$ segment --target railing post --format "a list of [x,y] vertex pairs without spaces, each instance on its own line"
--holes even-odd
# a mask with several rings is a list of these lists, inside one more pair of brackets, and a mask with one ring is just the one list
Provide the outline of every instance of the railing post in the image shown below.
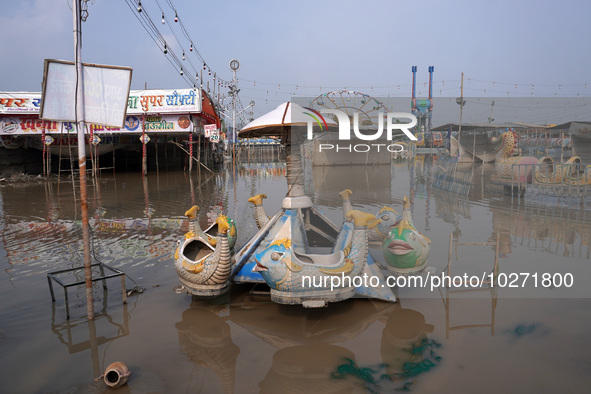
[[511,170],[511,190],[510,188],[511,201],[513,204],[513,198],[514,176],[514,170],[515,166],[513,163]]

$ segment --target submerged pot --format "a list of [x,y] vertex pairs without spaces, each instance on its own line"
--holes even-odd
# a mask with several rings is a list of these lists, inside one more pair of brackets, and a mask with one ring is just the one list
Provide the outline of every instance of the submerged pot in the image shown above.
[[104,381],[108,386],[112,388],[116,388],[124,385],[127,381],[130,374],[131,373],[126,365],[122,362],[114,362],[107,367],[103,376]]

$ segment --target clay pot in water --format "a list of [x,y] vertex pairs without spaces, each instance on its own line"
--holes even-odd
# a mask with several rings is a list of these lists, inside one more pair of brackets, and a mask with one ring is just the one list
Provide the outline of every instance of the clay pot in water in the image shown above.
[[127,381],[130,374],[131,373],[126,365],[122,362],[114,362],[107,367],[103,376],[104,378],[104,382],[111,388],[117,388],[123,386]]

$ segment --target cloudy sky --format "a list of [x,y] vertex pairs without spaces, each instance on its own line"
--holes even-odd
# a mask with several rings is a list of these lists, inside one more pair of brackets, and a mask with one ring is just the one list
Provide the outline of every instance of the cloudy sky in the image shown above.
[[[424,98],[428,93],[428,66],[435,66],[433,89],[434,97],[459,97],[462,71],[464,75],[464,95],[478,97],[591,97],[591,54],[589,50],[591,2],[583,0],[411,1],[307,1],[250,1],[142,0],[142,18],[150,17],[153,25],[138,17],[138,0],[91,0],[87,2],[88,18],[83,24],[83,62],[133,67],[132,89],[155,88],[186,88],[201,82],[194,78],[207,62],[203,82],[213,88],[213,73],[218,76],[216,83],[233,79],[227,63],[235,57],[242,65],[237,74],[242,104],[256,101],[254,116],[260,115],[295,95],[312,97],[332,91],[348,89],[379,97],[409,97],[411,92],[411,67],[417,65],[417,94]],[[0,41],[0,91],[40,91],[44,58],[74,60],[71,0],[0,0],[3,37]],[[167,44],[168,54],[163,53],[163,41]],[[181,77],[179,64],[185,70]],[[181,21],[175,22],[175,13]]]

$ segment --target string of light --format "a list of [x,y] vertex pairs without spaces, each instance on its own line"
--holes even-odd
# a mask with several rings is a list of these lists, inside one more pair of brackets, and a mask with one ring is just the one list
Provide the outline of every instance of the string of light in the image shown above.
[[[514,83],[487,81],[468,78],[464,80],[464,90],[485,93],[507,94],[511,95],[517,88],[520,95],[524,95],[524,89],[528,91],[528,95],[533,95],[548,96],[550,91],[555,96],[559,95],[558,92],[564,89],[566,95],[575,93],[572,88],[579,88],[577,92],[580,96],[585,93],[589,94],[587,83],[577,83],[567,84],[557,83],[553,84],[527,83]],[[293,94],[305,90],[327,91],[338,90],[355,90],[367,92],[384,91],[391,95],[409,96],[408,91],[412,87],[412,83],[400,84],[355,86],[344,85],[336,86],[316,85],[316,86],[297,83],[284,83],[259,81],[252,79],[241,78],[240,81],[250,83],[242,87],[254,91],[261,91],[286,92]],[[433,81],[433,94],[456,91],[461,90],[461,80]],[[428,89],[428,82],[422,82],[423,88]],[[271,88],[259,89],[254,89],[258,86],[267,86]],[[513,88],[508,90],[498,90],[506,86]],[[481,87],[474,87],[478,82]],[[420,90],[416,94],[423,94]]]
[[172,65],[175,69],[180,70],[181,77],[191,86],[195,87],[195,85],[186,74],[182,64],[171,47],[168,44],[150,17],[146,9],[144,4],[142,4],[141,0],[133,1],[135,0],[126,0],[126,3],[134,15],[148,34],[156,44],[159,49],[166,55],[165,57]]
[[[205,70],[208,76],[213,75],[213,83],[218,85],[218,90],[231,84],[230,81],[217,77],[217,75],[208,64],[197,48],[190,36],[180,16],[178,11],[171,0],[166,0],[168,5],[174,13],[174,24],[178,25],[189,46],[188,50],[185,49],[183,44],[174,30],[171,23],[159,1],[155,0],[161,15],[161,24],[167,24],[176,42],[175,46],[180,49],[181,56],[177,55],[171,44],[167,42],[163,35],[154,21],[144,3],[140,0],[126,0],[127,4],[134,14],[140,23],[157,45],[160,50],[165,54],[167,59],[190,86],[195,87],[198,80],[202,89],[203,87],[203,74]],[[194,65],[190,58],[193,52],[201,64],[203,64],[203,69]],[[195,81],[193,81],[190,75],[195,75]],[[184,62],[188,62],[188,66]]]
[[[220,103],[225,98],[225,94],[220,96],[222,88],[232,87],[232,82],[218,77],[217,75],[207,63],[190,36],[172,0],[166,0],[167,4],[174,13],[174,24],[167,18],[166,13],[160,4],[159,0],[155,0],[161,15],[161,24],[167,24],[176,42],[176,44],[182,53],[182,58],[180,58],[166,41],[146,9],[141,0],[137,0],[137,14],[144,14],[140,17],[136,16],[142,25],[157,44],[164,54],[171,56],[166,56],[167,60],[178,70],[181,76],[189,85],[195,88],[198,80],[201,89],[203,89],[203,74],[207,71],[207,76],[212,77],[214,97],[220,110],[222,109]],[[181,31],[189,46],[188,51],[184,49],[184,46],[172,27],[174,25],[179,26]],[[203,66],[198,69],[192,62],[190,57],[193,52]],[[183,61],[187,61],[195,76],[195,81],[191,81],[190,73]],[[135,5],[133,0],[126,0],[132,12]],[[242,105],[239,101],[237,109],[239,110],[243,109]],[[207,86],[208,93],[210,93],[208,81]],[[216,83],[217,85],[217,98],[216,95]]]

